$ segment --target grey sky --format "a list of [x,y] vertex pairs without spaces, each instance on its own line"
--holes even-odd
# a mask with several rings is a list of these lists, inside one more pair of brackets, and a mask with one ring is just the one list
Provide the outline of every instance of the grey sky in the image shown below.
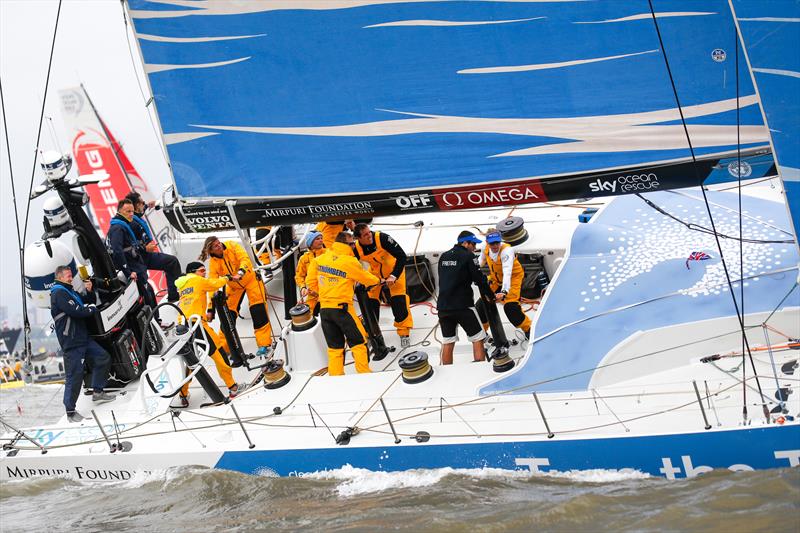
[[[134,68],[138,69],[140,80],[144,82],[138,51],[131,32],[129,36],[135,63],[131,59],[120,0],[63,0],[47,97],[44,116],[51,117],[55,136],[50,133],[48,121],[44,122],[40,145],[43,150],[56,149],[70,151],[59,108],[58,90],[83,83],[103,119],[120,142],[136,168],[152,189],[158,190],[169,181],[168,171],[144,103],[149,95],[146,86],[139,88]],[[23,226],[34,155],[49,55],[58,5],[57,0],[0,0],[0,71],[8,132],[0,125],[0,246],[0,258],[0,304],[8,307],[12,320],[21,313],[20,278],[6,138],[8,134],[17,204]],[[42,233],[41,199],[31,204],[26,243],[36,240]],[[34,184],[44,180],[37,164]]]

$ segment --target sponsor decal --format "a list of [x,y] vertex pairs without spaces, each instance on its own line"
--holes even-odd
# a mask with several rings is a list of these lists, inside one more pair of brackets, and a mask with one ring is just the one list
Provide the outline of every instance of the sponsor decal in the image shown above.
[[752,167],[748,162],[744,161],[733,161],[728,166],[728,173],[732,176],[736,178],[745,178],[749,177],[752,173]]
[[467,187],[449,190],[434,190],[435,199],[440,208],[445,210],[477,208],[540,202],[548,200],[538,180],[512,185],[500,185],[489,188],[476,189],[475,187]]
[[270,218],[277,218],[299,216],[308,215],[307,207],[291,207],[287,208],[282,208],[264,209],[263,212],[265,217]]
[[660,187],[657,174],[651,172],[644,172],[636,174],[628,174],[606,179],[602,178],[598,178],[589,183],[589,188],[592,193],[611,194],[619,194],[654,190]]
[[362,214],[370,214],[375,213],[371,201],[355,201],[355,202],[315,205],[311,205],[307,206],[308,212],[312,219],[322,219],[336,216]]
[[[673,480],[680,477],[693,478],[701,474],[713,471],[712,467],[704,465],[694,465],[691,455],[682,455],[679,462],[674,463],[671,457],[661,457],[658,471],[668,479]],[[524,457],[515,459],[515,465],[527,468],[532,472],[537,473],[547,472],[546,467],[553,467],[557,465],[551,465],[549,457]],[[800,467],[800,450],[779,450],[773,452],[775,459],[779,461],[778,467]],[[730,465],[727,469],[734,472],[743,471],[754,471],[753,466],[739,463]],[[634,469],[624,468],[619,472],[634,472]]]
[[[59,468],[28,468],[14,467],[6,465],[6,474],[9,479],[27,479],[37,477],[71,477],[79,480],[106,481],[128,480],[132,478],[133,472],[121,469],[101,469],[79,466]],[[147,475],[151,471],[143,471]]]
[[292,207],[281,207],[252,210],[250,212],[259,214],[260,220],[275,218],[303,217],[307,219],[319,220],[328,218],[364,214],[374,214],[373,204],[369,201],[354,201],[340,203],[298,206]]
[[139,294],[136,283],[131,283],[126,289],[124,293],[100,313],[104,328],[108,330],[114,327],[124,314],[128,312],[137,301]]
[[414,194],[406,196],[399,196],[395,198],[395,204],[403,210],[411,210],[433,207],[431,195],[426,193],[427,194]]
[[233,223],[227,208],[221,207],[202,207],[184,211],[186,222],[194,229],[200,231],[218,229],[229,229],[234,227]]
[[712,50],[711,55],[712,59],[716,62],[724,62],[726,59],[726,51],[723,49],[719,48]]

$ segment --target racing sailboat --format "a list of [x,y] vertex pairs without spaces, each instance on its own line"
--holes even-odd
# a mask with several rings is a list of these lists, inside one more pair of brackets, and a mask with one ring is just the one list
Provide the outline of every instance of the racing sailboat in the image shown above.
[[[138,328],[160,338],[163,349],[150,355],[141,379],[129,379],[119,400],[95,409],[89,422],[10,431],[0,465],[2,479],[65,475],[88,480],[127,480],[135,471],[194,464],[264,475],[295,475],[349,464],[378,471],[445,466],[523,468],[532,470],[632,469],[667,478],[692,477],[715,468],[739,470],[800,465],[800,402],[796,393],[800,328],[798,277],[798,75],[800,58],[792,51],[800,18],[799,2],[683,1],[586,2],[339,0],[238,2],[163,0],[130,0],[126,7],[138,40],[172,168],[175,190],[165,211],[173,226],[185,234],[236,230],[249,245],[248,228],[370,216],[408,250],[412,269],[434,264],[462,228],[501,229],[520,255],[543,266],[551,280],[537,310],[529,342],[507,323],[493,329],[494,364],[468,364],[469,343],[456,345],[455,365],[425,367],[438,354],[434,275],[426,285],[431,296],[413,308],[412,346],[371,362],[371,374],[325,375],[327,358],[318,321],[280,322],[288,316],[272,309],[276,340],[274,358],[264,364],[251,357],[236,372],[254,385],[232,400],[207,383],[195,386],[189,409],[177,410],[173,401],[189,367],[197,376],[209,356],[190,334]],[[289,278],[297,244],[261,270],[268,282],[282,268],[287,308],[297,296]],[[380,325],[386,344],[395,343],[384,317]],[[253,351],[244,334],[242,352]]]

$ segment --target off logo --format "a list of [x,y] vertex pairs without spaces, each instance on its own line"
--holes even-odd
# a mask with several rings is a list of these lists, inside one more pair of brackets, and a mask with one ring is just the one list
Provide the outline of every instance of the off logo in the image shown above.
[[400,196],[396,198],[396,204],[403,209],[407,209],[427,207],[431,205],[430,194],[420,194],[418,195]]

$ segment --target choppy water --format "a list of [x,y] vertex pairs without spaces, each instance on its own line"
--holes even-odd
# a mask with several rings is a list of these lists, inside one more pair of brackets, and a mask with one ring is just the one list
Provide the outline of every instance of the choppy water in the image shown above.
[[[676,481],[608,471],[573,472],[547,476],[499,469],[454,470],[443,469],[385,473],[347,467],[302,478],[255,477],[232,472],[194,468],[180,468],[134,476],[132,480],[111,484],[95,484],[59,479],[6,482],[0,486],[0,531],[77,530],[84,531],[261,531],[290,530],[369,531],[387,530],[442,531],[595,531],[624,530],[651,531],[800,532],[800,468],[755,472],[714,472],[693,479]],[[45,386],[0,392],[0,409],[5,419],[23,425],[60,415],[60,387]],[[23,408],[19,415],[17,401]]]

